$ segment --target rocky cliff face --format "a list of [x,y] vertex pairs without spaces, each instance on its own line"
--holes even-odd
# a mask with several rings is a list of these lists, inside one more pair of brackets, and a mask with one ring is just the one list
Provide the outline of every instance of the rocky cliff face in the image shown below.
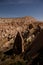
[[[33,17],[22,17],[22,18],[0,18],[0,35],[2,35],[0,36],[1,37],[1,36],[4,37],[4,34],[5,34],[5,36],[8,36],[8,34],[14,35],[15,34],[15,31],[20,30],[20,31],[24,31],[31,22],[33,25],[37,25],[38,24],[41,25],[43,27],[43,22],[39,22],[35,19]],[[6,33],[6,34],[5,33]]]
[[[26,31],[26,30],[29,26],[31,23],[33,26],[33,28],[37,26],[38,25],[42,26],[40,27],[43,28],[43,22],[40,22],[35,19],[36,18],[25,16],[27,17],[17,18],[0,18],[0,44],[1,42],[0,47],[7,42],[12,38],[14,37],[15,38],[18,31],[22,33]],[[31,32],[33,31],[29,29],[30,33]],[[8,45],[7,43],[6,45]],[[30,25],[30,27],[31,27],[31,26]]]
[[[16,38],[17,33],[19,32],[20,34],[19,38],[20,36],[22,38],[22,42],[21,46],[22,46],[22,50],[23,52],[27,49],[30,44],[31,46],[30,42],[31,44],[31,40],[32,42],[40,31],[42,28],[43,30],[43,22],[40,21],[40,22],[35,19],[32,17],[25,16],[27,17],[17,18],[0,18],[0,50],[4,52],[8,50],[12,48],[12,44],[13,45]],[[16,46],[20,47],[20,46],[15,44],[15,46]],[[21,43],[20,41],[18,44]],[[17,39],[18,39],[18,38],[17,37]],[[12,50],[10,50],[10,51],[11,51]]]

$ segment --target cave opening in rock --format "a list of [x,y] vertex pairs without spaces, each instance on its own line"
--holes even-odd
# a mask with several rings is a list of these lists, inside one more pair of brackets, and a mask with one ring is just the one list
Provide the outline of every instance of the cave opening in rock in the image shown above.
[[19,32],[18,32],[15,39],[13,49],[15,54],[20,54],[22,51],[22,39]]

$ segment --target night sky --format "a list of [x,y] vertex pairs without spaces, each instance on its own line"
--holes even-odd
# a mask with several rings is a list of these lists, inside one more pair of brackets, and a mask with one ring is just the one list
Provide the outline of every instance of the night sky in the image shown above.
[[39,20],[43,20],[43,0],[0,0],[0,17],[8,17],[6,18],[11,17],[17,17],[30,16],[34,17]]

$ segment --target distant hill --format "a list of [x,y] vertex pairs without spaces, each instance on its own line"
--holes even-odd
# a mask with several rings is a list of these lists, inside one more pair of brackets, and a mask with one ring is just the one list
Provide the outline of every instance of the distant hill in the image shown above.
[[[7,24],[6,23],[10,23],[16,26],[20,25],[21,26],[25,24],[27,25],[31,23],[35,24],[39,24],[39,25],[43,26],[43,22],[41,21],[39,21],[33,17],[29,16],[24,16],[26,17],[23,17],[19,18],[21,17],[15,18],[0,18],[0,24],[1,26],[3,22],[4,24],[3,25]],[[11,24],[9,24],[9,25],[10,25]]]
[[0,22],[10,22],[15,21],[13,22],[18,22],[21,21],[19,22],[23,21],[21,22],[28,21],[36,21],[36,19],[32,17],[28,16],[24,16],[26,17],[16,18],[0,18]]
[[[10,35],[10,37],[14,37],[17,33],[18,31],[23,32],[26,30],[30,23],[31,24],[34,26],[37,26],[38,24],[42,27],[40,28],[43,28],[43,22],[39,21],[36,21],[38,20],[33,17],[27,16],[19,18],[0,18],[0,43],[2,44],[8,41],[6,38]],[[0,46],[1,48],[1,44]]]

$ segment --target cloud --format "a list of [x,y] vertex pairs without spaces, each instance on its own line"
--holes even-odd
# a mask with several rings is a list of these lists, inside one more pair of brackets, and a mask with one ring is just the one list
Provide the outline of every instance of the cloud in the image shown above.
[[0,0],[0,4],[29,4],[38,3],[43,0]]

